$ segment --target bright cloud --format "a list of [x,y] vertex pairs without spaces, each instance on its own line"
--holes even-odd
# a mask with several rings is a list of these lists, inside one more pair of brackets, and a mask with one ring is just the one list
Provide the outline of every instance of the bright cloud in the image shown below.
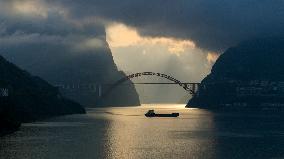
[[219,54],[212,52],[208,52],[207,57],[206,56],[208,63],[209,63],[213,65],[215,63],[219,56]]
[[43,1],[38,0],[34,0],[32,1],[13,1],[12,6],[15,12],[19,13],[19,14],[40,16],[46,18],[48,15],[48,9],[45,5]]
[[74,46],[74,49],[77,49],[83,51],[94,51],[100,49],[104,49],[106,46],[107,45],[104,39],[102,38],[97,37],[93,38],[88,38],[81,41],[83,42],[80,42]]
[[43,0],[14,0],[9,3],[2,3],[6,5],[5,7],[10,9],[9,12],[16,15],[31,17],[35,18],[46,18],[48,17],[50,13],[56,13],[62,16],[66,17],[68,13],[67,14],[67,9],[62,7],[63,6],[58,6],[52,5]]
[[192,49],[195,48],[195,43],[189,40],[181,40],[172,38],[162,37],[143,37],[140,35],[138,33],[135,29],[127,26],[123,24],[113,24],[109,26],[108,26],[106,30],[107,34],[107,40],[110,46],[114,48],[117,47],[141,46],[150,45],[160,45],[166,47],[170,53],[173,53],[178,55],[185,52],[186,49],[188,48]]

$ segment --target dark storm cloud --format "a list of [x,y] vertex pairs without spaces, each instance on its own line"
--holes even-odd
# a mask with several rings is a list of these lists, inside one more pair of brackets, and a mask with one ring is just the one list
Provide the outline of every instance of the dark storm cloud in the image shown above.
[[3,0],[0,0],[0,45],[2,46],[15,45],[27,43],[40,43],[64,45],[71,45],[78,44],[86,40],[93,38],[100,38],[104,41],[105,34],[105,30],[103,24],[93,23],[89,23],[78,21],[68,17],[67,13],[69,8],[59,7],[55,6],[42,0],[22,0],[24,1],[16,0],[7,1]]
[[111,21],[118,21],[136,27],[142,35],[153,36],[167,36],[187,39],[191,39],[197,43],[202,48],[217,51],[222,50],[243,40],[260,37],[273,36],[284,36],[284,0],[194,0],[123,0],[119,1],[115,0],[84,0],[76,1],[62,0],[59,2],[49,1],[52,3],[60,4],[64,6],[68,6],[73,16],[79,18],[90,16],[102,17]]
[[[147,36],[166,36],[193,40],[200,48],[216,51],[222,50],[243,40],[260,37],[273,36],[284,36],[284,1],[282,0],[187,0],[90,0],[82,0],[78,1],[64,0],[34,0],[39,4],[44,4],[47,9],[45,11],[48,16],[44,18],[39,18],[35,16],[29,19],[25,16],[15,14],[11,8],[12,4],[16,2],[29,2],[25,1],[10,0],[10,1],[0,0],[0,33],[3,37],[4,34],[11,35],[22,32],[26,34],[37,34],[47,36],[59,36],[64,38],[69,37],[74,40],[77,35],[79,40],[84,36],[88,37],[100,35],[104,37],[105,33],[103,26],[108,22],[121,22],[136,27],[141,34]],[[61,14],[63,10],[65,13]]]

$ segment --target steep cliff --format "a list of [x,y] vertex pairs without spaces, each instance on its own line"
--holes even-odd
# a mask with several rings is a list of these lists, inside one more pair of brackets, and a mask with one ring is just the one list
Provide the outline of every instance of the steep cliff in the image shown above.
[[187,107],[219,108],[242,109],[240,108],[257,109],[283,109],[284,107],[284,65],[284,38],[266,38],[264,39],[257,39],[244,42],[235,47],[230,48],[221,55],[212,68],[211,73],[202,82],[198,94],[193,97],[188,103]]
[[[98,89],[96,89],[96,84],[107,85],[111,84],[125,76],[123,72],[118,71],[113,59],[111,52],[106,41],[102,45],[94,50],[74,49],[67,45],[59,45],[52,43],[46,43],[20,44],[16,47],[4,46],[0,46],[0,53],[14,63],[34,74],[46,80],[52,84],[58,86],[63,95],[71,99],[76,101],[85,106],[96,106],[95,104],[98,97]],[[131,82],[128,82],[127,86],[121,87],[115,90],[106,98],[101,106],[119,106],[140,105],[139,98],[134,86]]]
[[15,121],[15,123],[31,121],[48,117],[53,116],[68,114],[81,113],[85,113],[85,109],[78,104],[65,98],[59,93],[58,89],[52,86],[48,83],[40,78],[31,75],[27,72],[19,68],[13,64],[7,61],[2,57],[0,55],[0,86],[1,90],[0,99],[0,113],[1,125],[6,123]]

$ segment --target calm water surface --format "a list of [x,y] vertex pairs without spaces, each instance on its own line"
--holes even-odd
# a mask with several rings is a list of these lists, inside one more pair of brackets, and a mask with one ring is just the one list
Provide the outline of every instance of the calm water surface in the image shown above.
[[[0,138],[0,158],[7,159],[75,159],[116,158],[120,159],[129,158],[137,159],[152,158],[158,159],[173,158],[204,159],[208,158],[225,159],[234,158],[238,159],[251,158],[284,158],[284,124],[283,117],[279,115],[250,114],[230,113],[214,113],[206,110],[196,109],[185,109],[183,105],[145,105],[147,106],[120,108],[107,108],[89,109],[87,115],[73,115],[49,119],[41,122],[24,124],[19,131],[11,135]],[[148,118],[144,117],[144,113],[149,109],[154,109],[159,113],[164,113],[179,112],[181,117],[175,118]]]

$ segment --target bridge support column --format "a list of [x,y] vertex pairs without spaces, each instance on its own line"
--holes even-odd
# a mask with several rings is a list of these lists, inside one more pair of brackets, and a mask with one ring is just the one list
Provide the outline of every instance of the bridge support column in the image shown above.
[[196,85],[194,84],[192,84],[192,91],[194,95],[196,91]]
[[100,83],[99,88],[98,92],[99,90],[99,97],[103,96],[102,95],[102,85]]
[[199,95],[199,90],[198,92],[199,88],[199,84],[198,83],[194,83],[196,84],[192,84],[194,85],[193,89],[194,95],[198,97]]
[[100,84],[96,86],[98,87],[96,89],[98,97],[101,97],[102,95],[102,85]]

